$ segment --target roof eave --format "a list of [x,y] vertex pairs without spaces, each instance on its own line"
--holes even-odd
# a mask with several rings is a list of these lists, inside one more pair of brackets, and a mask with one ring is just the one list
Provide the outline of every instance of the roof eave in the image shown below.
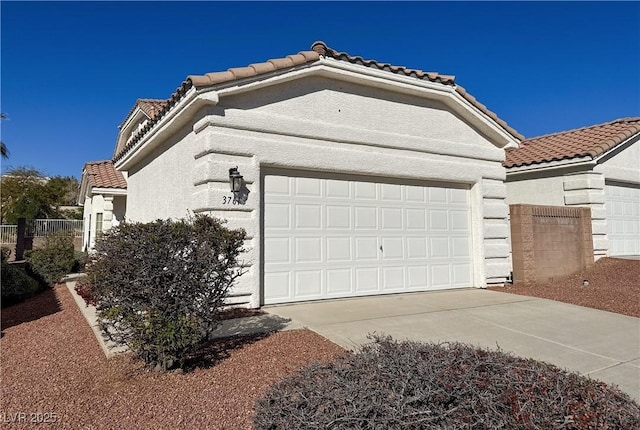
[[219,99],[217,93],[211,88],[198,89],[192,86],[179,101],[166,112],[158,122],[153,125],[139,141],[120,158],[114,162],[114,167],[120,171],[127,171],[139,158],[149,154],[154,147],[153,142],[159,137],[165,136],[168,133],[172,133],[184,125],[190,118],[189,113],[193,114],[205,105],[214,105],[218,103]]
[[591,168],[598,163],[590,156],[583,156],[581,157],[575,157],[567,159],[523,165],[519,166],[506,167],[507,175],[525,173],[536,171],[545,171],[564,168],[581,166],[587,168]]
[[113,187],[93,187],[90,189],[91,195],[114,195],[119,196],[123,195],[126,196],[127,194],[127,189],[125,188]]

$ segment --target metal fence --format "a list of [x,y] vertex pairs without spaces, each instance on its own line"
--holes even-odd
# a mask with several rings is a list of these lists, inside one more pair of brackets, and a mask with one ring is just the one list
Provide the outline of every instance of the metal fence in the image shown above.
[[[44,237],[52,233],[61,231],[70,232],[76,237],[82,237],[83,233],[83,220],[55,219],[35,219],[26,221],[25,230],[25,236],[34,238],[39,237]],[[17,225],[0,225],[0,237],[1,243],[11,243],[15,244],[17,240]]]
[[76,237],[82,237],[83,233],[83,220],[55,219],[36,219],[34,220],[28,220],[26,224],[26,231],[25,233],[27,237],[44,237],[52,233],[63,231],[72,233]]
[[0,243],[6,244],[8,243],[15,244],[17,240],[17,225],[0,225]]

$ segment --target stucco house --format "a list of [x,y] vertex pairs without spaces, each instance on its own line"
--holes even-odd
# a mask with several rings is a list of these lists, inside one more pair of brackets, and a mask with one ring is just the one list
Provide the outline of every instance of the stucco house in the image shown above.
[[96,235],[106,231],[125,219],[126,203],[126,194],[127,184],[124,175],[120,172],[116,171],[111,160],[105,160],[85,163],[82,173],[78,202],[83,208],[84,231],[82,249],[87,250],[93,249]]
[[[248,233],[244,261],[250,267],[233,292],[231,302],[252,307],[287,302],[464,287],[482,287],[505,282],[510,273],[508,211],[503,163],[506,148],[516,147],[522,137],[455,82],[454,77],[391,65],[336,51],[317,41],[308,51],[220,72],[188,77],[169,98],[160,105],[152,118],[132,112],[121,132],[113,160],[115,168],[127,177],[127,220],[146,222],[159,218],[183,218],[191,212],[208,214],[228,220],[228,227],[243,227]],[[241,188],[231,192],[232,180],[241,180]]]
[[613,120],[606,123],[547,135],[524,140],[518,149],[507,149],[505,164],[507,171],[507,202],[512,205],[517,203],[560,206],[585,206],[591,208],[594,257],[640,255],[640,143],[640,117]]

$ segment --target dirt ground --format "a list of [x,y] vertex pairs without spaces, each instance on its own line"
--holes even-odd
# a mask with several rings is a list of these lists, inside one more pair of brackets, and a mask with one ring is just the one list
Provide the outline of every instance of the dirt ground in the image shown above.
[[616,258],[600,258],[592,268],[570,276],[547,283],[536,283],[522,284],[491,288],[498,291],[550,299],[622,314],[640,318],[640,260],[632,260]]

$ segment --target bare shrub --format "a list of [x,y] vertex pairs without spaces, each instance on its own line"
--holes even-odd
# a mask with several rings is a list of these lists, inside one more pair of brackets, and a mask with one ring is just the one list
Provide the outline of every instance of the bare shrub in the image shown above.
[[549,364],[515,357],[504,352],[479,349],[459,343],[427,344],[408,341],[397,342],[388,337],[374,337],[374,341],[353,354],[348,354],[327,365],[314,364],[272,386],[256,406],[255,428],[260,429],[487,429],[623,429],[640,428],[640,406],[624,393],[603,383],[561,370]]

